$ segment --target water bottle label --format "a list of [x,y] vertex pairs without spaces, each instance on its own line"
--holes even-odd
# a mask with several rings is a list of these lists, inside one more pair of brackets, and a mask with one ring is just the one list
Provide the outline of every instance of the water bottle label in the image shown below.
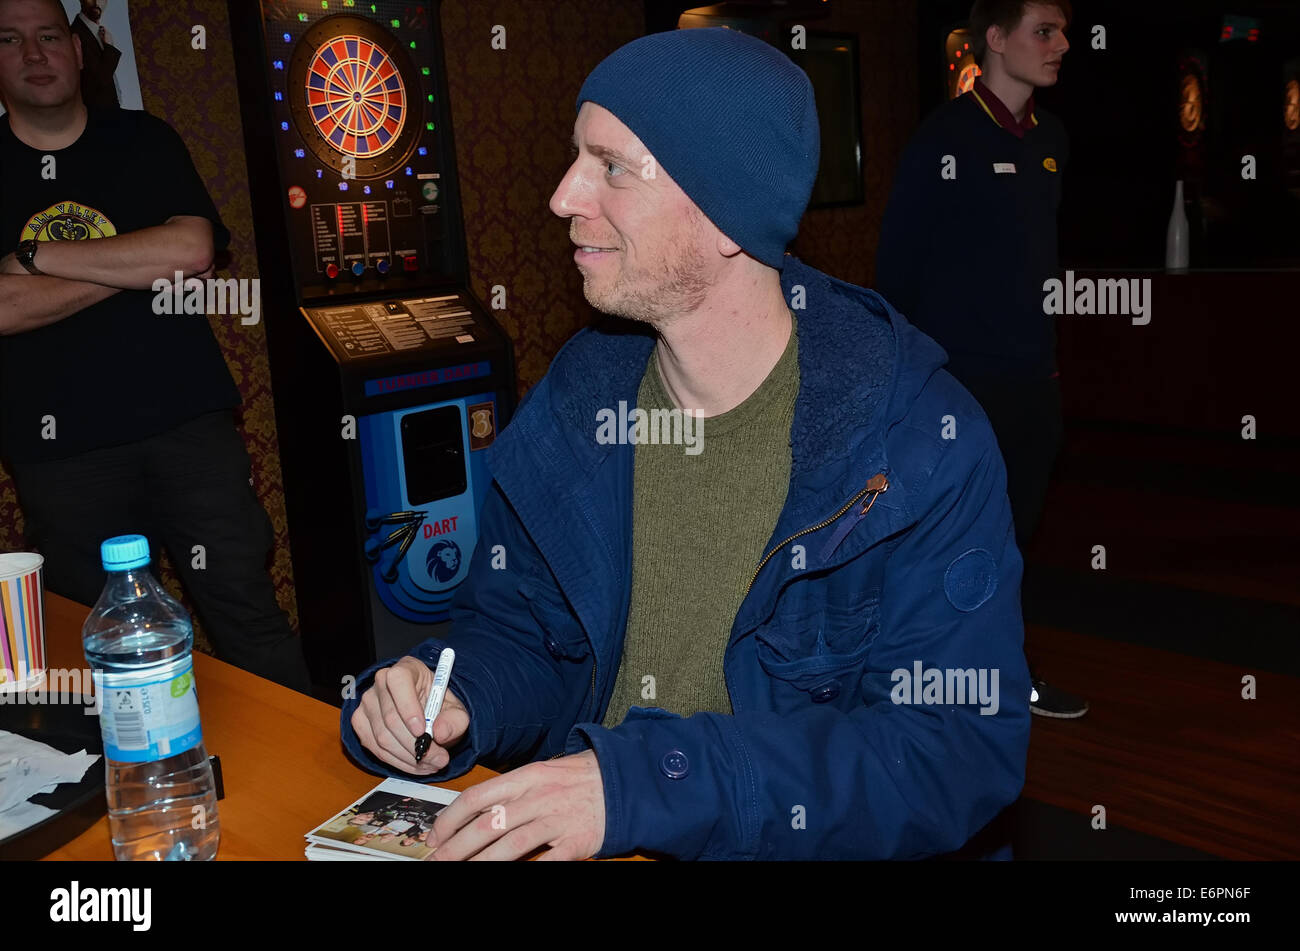
[[137,672],[107,671],[99,668],[93,671],[96,690],[102,704],[100,717],[105,756],[112,761],[143,763],[158,761],[185,752],[202,742],[196,690],[191,656],[186,655],[164,665]]

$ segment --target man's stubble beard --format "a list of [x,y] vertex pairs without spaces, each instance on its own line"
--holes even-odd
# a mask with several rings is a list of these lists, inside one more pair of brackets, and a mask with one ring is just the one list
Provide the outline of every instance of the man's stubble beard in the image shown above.
[[676,250],[659,268],[621,271],[610,288],[602,294],[593,294],[590,276],[584,274],[583,293],[590,304],[605,313],[648,324],[660,330],[682,315],[695,311],[704,303],[711,286],[706,277],[706,260],[703,247],[702,214],[693,209],[688,225],[666,247]]

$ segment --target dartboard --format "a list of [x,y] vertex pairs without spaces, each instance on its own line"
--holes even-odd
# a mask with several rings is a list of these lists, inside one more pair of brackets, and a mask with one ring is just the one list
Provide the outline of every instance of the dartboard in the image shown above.
[[307,102],[315,128],[338,151],[358,157],[375,157],[391,147],[404,125],[407,111],[407,95],[400,74],[384,51],[369,41],[357,36],[343,35],[318,49],[308,69],[306,89]]
[[421,117],[419,84],[399,41],[373,21],[344,15],[324,19],[305,34],[295,47],[290,72],[290,94],[296,101],[292,110],[299,135],[321,161],[339,171],[351,160],[358,178],[381,176],[404,163],[418,136]]

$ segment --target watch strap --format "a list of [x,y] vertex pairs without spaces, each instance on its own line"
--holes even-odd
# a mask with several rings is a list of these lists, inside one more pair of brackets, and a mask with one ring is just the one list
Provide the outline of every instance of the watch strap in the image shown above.
[[37,268],[34,262],[35,256],[39,246],[37,241],[29,239],[19,244],[16,256],[19,263],[30,273],[34,275],[43,275],[41,271]]

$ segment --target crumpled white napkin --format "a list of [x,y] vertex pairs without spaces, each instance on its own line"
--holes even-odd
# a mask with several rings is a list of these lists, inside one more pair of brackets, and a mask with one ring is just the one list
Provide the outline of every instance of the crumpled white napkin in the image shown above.
[[11,835],[53,814],[53,810],[26,801],[33,795],[52,792],[59,783],[79,782],[89,767],[100,758],[98,754],[90,754],[83,750],[76,753],[66,754],[43,743],[0,729],[0,837]]

